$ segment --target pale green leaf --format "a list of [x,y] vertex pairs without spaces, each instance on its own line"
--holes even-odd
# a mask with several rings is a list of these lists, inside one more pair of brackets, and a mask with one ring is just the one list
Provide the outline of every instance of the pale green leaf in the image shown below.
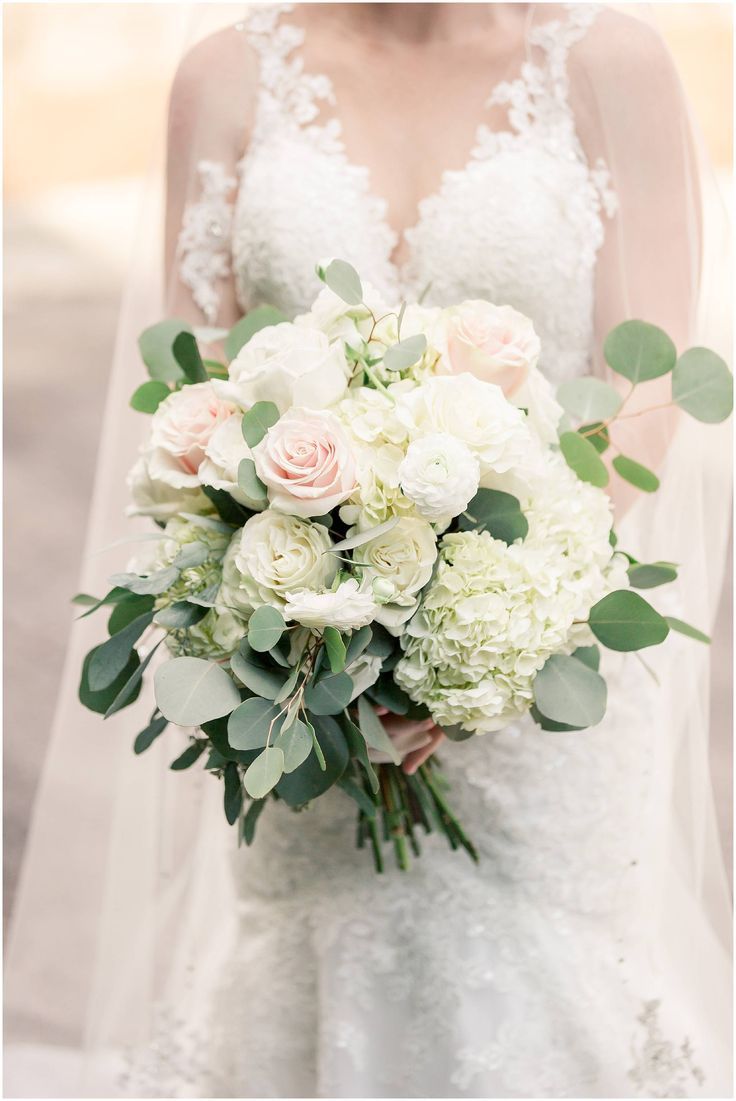
[[276,785],[282,777],[284,770],[284,755],[281,749],[271,746],[264,750],[251,764],[246,770],[243,781],[246,792],[254,799],[263,799]]
[[599,673],[578,659],[558,654],[550,657],[535,678],[533,687],[536,706],[543,716],[553,721],[581,728],[586,728],[597,725],[605,714],[607,698],[606,683]]
[[158,708],[169,721],[182,726],[200,726],[205,722],[227,715],[240,704],[240,693],[228,674],[216,663],[193,657],[177,657],[160,666],[156,671],[154,679],[154,692]]
[[672,385],[672,396],[677,405],[697,420],[707,423],[717,423],[723,421],[731,414],[733,407],[733,377],[726,364],[717,354],[706,348],[697,347],[688,350],[678,359],[673,372]]
[[672,370],[676,361],[676,349],[670,338],[661,328],[639,320],[631,320],[620,324],[609,333],[604,343],[604,355],[607,363],[614,371],[628,379],[635,384],[662,376]]

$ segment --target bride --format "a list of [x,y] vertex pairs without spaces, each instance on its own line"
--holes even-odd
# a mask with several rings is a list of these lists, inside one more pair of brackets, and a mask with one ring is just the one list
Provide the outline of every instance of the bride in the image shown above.
[[[436,837],[410,872],[377,876],[354,847],[352,805],[335,789],[295,821],[287,807],[269,805],[252,849],[235,848],[213,785],[204,776],[166,775],[173,745],[133,758],[130,710],[104,728],[64,697],[41,792],[9,950],[7,1042],[9,1096],[413,1097],[724,1096],[730,1094],[729,912],[713,825],[707,769],[707,655],[690,641],[670,639],[654,671],[623,655],[607,656],[612,703],[605,721],[589,733],[542,733],[526,721],[443,752],[440,730],[420,738],[407,766],[438,750],[460,815],[481,850],[477,868]],[[319,289],[314,263],[336,255],[351,262],[385,299],[445,304],[475,297],[510,304],[532,318],[542,341],[541,367],[553,383],[605,368],[599,353],[605,333],[624,318],[640,317],[666,328],[682,351],[696,339],[703,316],[705,231],[695,150],[677,77],[659,36],[639,19],[590,4],[340,4],[254,5],[244,20],[198,43],[180,66],[171,96],[166,207],[167,314],[218,330],[263,302],[294,315],[308,307]],[[642,517],[620,483],[612,482],[621,544],[645,562],[676,546],[683,581],[668,611],[706,627],[717,603],[725,526],[722,470],[698,429],[665,412],[627,421],[633,453],[661,469],[663,493]],[[124,465],[131,465],[140,426],[119,416],[136,376],[122,357],[113,382],[89,545],[97,550],[118,535]],[[82,626],[70,651],[70,680],[90,639]],[[656,382],[641,402],[657,404]]]

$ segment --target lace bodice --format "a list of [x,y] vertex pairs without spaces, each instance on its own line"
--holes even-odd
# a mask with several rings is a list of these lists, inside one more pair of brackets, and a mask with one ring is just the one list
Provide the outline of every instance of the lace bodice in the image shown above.
[[[180,245],[181,274],[210,321],[217,320],[216,283],[229,242],[239,302],[244,310],[268,301],[292,315],[307,308],[320,289],[313,266],[329,255],[345,257],[388,299],[417,298],[427,286],[426,302],[440,304],[478,297],[511,304],[533,319],[543,341],[543,367],[558,380],[585,371],[591,346],[595,259],[604,235],[604,216],[614,213],[615,203],[604,164],[588,165],[579,141],[568,97],[567,53],[596,17],[594,5],[570,6],[564,20],[549,21],[529,32],[528,55],[517,78],[492,88],[486,105],[506,108],[508,127],[500,132],[481,121],[466,166],[444,172],[438,190],[421,200],[415,224],[403,233],[408,259],[398,266],[392,258],[400,238],[388,223],[386,202],[372,191],[368,168],[352,163],[346,153],[330,78],[306,72],[300,51],[305,31],[285,18],[291,5],[258,7],[242,27],[259,60],[260,78],[254,127],[248,149],[238,167],[239,178],[231,227],[222,214],[222,201],[231,195],[233,182],[222,172],[218,180],[209,164],[201,166],[204,184],[201,200],[188,210],[189,235]],[[190,230],[194,223],[202,228],[199,239]],[[208,246],[213,260],[206,264]]]

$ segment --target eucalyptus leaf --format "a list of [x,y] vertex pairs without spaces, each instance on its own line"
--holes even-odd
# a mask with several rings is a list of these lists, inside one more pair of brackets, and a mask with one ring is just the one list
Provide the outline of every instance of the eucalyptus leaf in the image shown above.
[[176,319],[168,319],[157,323],[143,331],[138,340],[139,351],[152,379],[165,382],[180,382],[183,377],[182,369],[174,357],[173,344],[178,335],[192,332],[191,328],[186,322]]
[[149,652],[132,673],[104,714],[105,719],[132,703],[138,697],[143,676],[155,653],[163,641],[162,638]]
[[247,845],[251,845],[255,837],[256,824],[261,813],[266,804],[264,800],[254,800],[251,803],[243,819],[242,833],[243,839]]
[[389,520],[364,531],[353,535],[336,543],[330,548],[331,552],[344,551],[351,550],[389,532],[398,524],[400,518],[397,514]]
[[401,764],[401,759],[392,741],[388,735],[383,724],[371,704],[365,696],[361,695],[358,699],[358,715],[360,731],[369,747],[386,753],[395,764]]
[[528,522],[521,509],[517,498],[505,492],[484,488],[480,488],[469,504],[464,513],[458,517],[458,526],[463,530],[471,530],[488,531],[492,536],[510,545],[517,539],[523,539],[528,531]]
[[689,624],[675,617],[667,616],[666,621],[668,625],[671,629],[688,637],[706,644],[710,644],[711,640],[708,635]]
[[670,563],[656,562],[651,564],[641,563],[635,563],[629,566],[628,571],[629,582],[634,588],[645,589],[656,587],[677,580],[677,567]]
[[405,370],[417,363],[421,358],[426,350],[427,344],[426,338],[422,333],[401,340],[387,349],[383,358],[384,367],[388,370],[398,372]]
[[597,450],[589,441],[577,432],[565,432],[559,437],[560,449],[568,465],[573,470],[580,480],[601,488],[608,484],[609,477],[607,468],[600,458]]
[[363,290],[360,278],[354,267],[344,260],[334,258],[328,265],[323,274],[324,282],[336,295],[349,305],[360,305],[363,300]]
[[242,436],[250,448],[256,447],[266,435],[269,429],[276,424],[280,416],[278,407],[272,401],[258,401],[242,417]]
[[149,414],[154,414],[161,402],[167,398],[171,392],[170,388],[164,382],[152,379],[140,385],[134,392],[130,399],[130,406],[136,411]]
[[255,333],[264,328],[288,321],[284,313],[272,306],[264,305],[254,309],[236,323],[224,339],[224,351],[229,363],[233,361],[243,346],[245,346]]
[[366,648],[368,653],[380,657],[384,661],[392,654],[397,644],[397,640],[387,632],[385,628],[380,624],[374,622],[371,626],[372,635],[371,639]]
[[[139,665],[139,657],[135,650],[131,651],[126,665],[116,679],[104,689],[99,691],[94,691],[90,688],[88,678],[89,666],[98,648],[94,648],[86,655],[83,665],[78,693],[80,701],[85,707],[99,714],[104,715],[119,693],[125,686]],[[137,697],[141,687],[139,683],[133,699]]]
[[460,742],[465,741],[473,737],[473,731],[468,731],[459,726],[446,727],[446,726],[442,728],[444,733],[449,740],[455,742]]
[[546,718],[533,703],[530,708],[530,714],[534,721],[544,730],[550,732],[571,732],[585,729],[585,728],[557,722]]
[[220,517],[226,524],[231,532],[233,527],[240,527],[250,518],[253,512],[233,499],[229,493],[207,485],[202,485],[202,491],[208,499],[212,502]]
[[589,627],[598,640],[609,649],[625,652],[641,649],[661,643],[667,636],[669,629],[667,621],[639,595],[629,590],[617,590],[602,598],[590,611],[588,621]]
[[607,363],[615,372],[625,377],[635,384],[662,376],[674,368],[676,360],[676,350],[672,341],[664,331],[656,326],[639,320],[630,320],[619,325],[608,334],[604,344],[604,355]]
[[347,777],[343,776],[338,782],[337,786],[341,788],[357,805],[364,816],[369,819],[373,819],[376,817],[377,809],[376,805],[362,788],[353,780]]
[[115,604],[108,620],[107,628],[110,635],[115,634],[124,628],[139,616],[154,609],[155,597],[148,595],[139,595],[128,593],[128,598]]
[[210,555],[210,549],[206,544],[198,540],[193,540],[184,544],[171,564],[180,570],[195,568],[207,561]]
[[572,656],[582,662],[595,671],[599,671],[600,661],[600,651],[597,645],[579,647],[573,652]]
[[273,648],[278,642],[285,629],[286,625],[282,613],[270,605],[263,605],[255,610],[252,614],[248,624],[248,643],[255,652],[265,652]]
[[620,477],[644,492],[654,492],[659,488],[660,482],[657,476],[649,469],[626,456],[619,454],[612,460],[612,465]]
[[230,677],[218,664],[203,659],[185,656],[175,658],[158,667],[154,679],[154,693],[158,708],[169,721],[182,726],[200,726],[204,723],[228,714],[240,704],[240,693]]
[[367,693],[374,702],[387,708],[394,714],[403,716],[407,714],[412,702],[407,693],[397,685],[390,674],[383,674],[367,689]]
[[370,644],[373,633],[371,627],[366,625],[353,633],[349,641],[347,648],[345,664],[347,669],[359,657]]
[[559,403],[569,415],[581,422],[594,421],[604,421],[614,417],[621,408],[622,398],[614,387],[602,380],[592,377],[566,380],[558,389],[556,396]]
[[595,449],[600,454],[604,453],[610,445],[610,435],[607,427],[601,422],[594,422],[590,424],[582,425],[578,430],[580,435],[584,436]]
[[246,457],[241,460],[238,467],[238,485],[241,491],[253,502],[267,502],[267,490],[257,473],[254,461]]
[[555,654],[550,657],[535,678],[533,687],[536,706],[547,719],[581,728],[596,726],[605,715],[607,696],[606,683],[599,673],[576,658]]
[[235,750],[250,750],[265,747],[269,740],[273,741],[279,734],[282,721],[279,708],[269,701],[260,697],[253,697],[244,701],[233,711],[228,720],[227,731],[229,745]]
[[179,571],[174,565],[157,571],[145,577],[132,573],[115,574],[109,579],[116,585],[139,595],[159,595],[175,584],[179,577]]
[[358,761],[365,773],[373,793],[377,795],[379,788],[378,778],[368,755],[367,744],[361,731],[352,720],[346,710],[338,721],[346,738],[350,756]]
[[305,724],[300,719],[295,719],[287,728],[282,730],[274,744],[284,752],[284,774],[290,774],[301,766],[311,753],[313,748],[313,740],[312,735]]
[[347,673],[340,672],[322,677],[317,683],[309,682],[305,692],[305,705],[313,714],[321,716],[339,714],[346,707],[352,698],[353,688],[353,681]]
[[224,809],[226,818],[229,824],[233,825],[238,819],[242,808],[243,796],[239,770],[236,764],[230,760],[224,767]]
[[[313,744],[315,752],[307,757],[303,764],[290,774],[285,774],[277,786],[276,792],[289,806],[296,807],[303,805],[318,797],[336,783],[343,774],[349,762],[348,746],[344,735],[337,723],[331,718],[324,717],[316,719],[315,723]],[[323,769],[320,763],[320,756],[324,765]]]
[[140,754],[150,747],[155,740],[165,730],[168,725],[168,720],[163,716],[157,716],[154,712],[154,716],[146,727],[137,735],[133,746],[133,750],[135,754]]
[[154,618],[156,624],[167,629],[186,629],[201,621],[208,613],[208,608],[198,604],[191,603],[185,599],[173,603],[157,611]]
[[273,746],[266,747],[247,769],[244,776],[244,786],[247,793],[254,799],[262,799],[277,785],[283,774],[284,768],[284,755],[281,749]]
[[174,771],[180,771],[185,770],[194,765],[207,747],[207,743],[204,739],[193,741],[183,752],[180,756],[173,761],[169,767]]
[[725,362],[715,353],[707,348],[695,347],[687,351],[678,359],[673,371],[672,386],[673,401],[686,412],[701,422],[716,423],[723,421],[731,414],[733,407],[733,377]]
[[333,673],[339,673],[345,669],[347,652],[345,644],[338,630],[330,626],[326,626],[323,632],[323,638],[331,669]]
[[96,649],[89,665],[88,676],[89,687],[94,692],[99,692],[110,686],[126,667],[133,647],[144,631],[152,621],[154,612],[148,611],[138,616]]
[[192,384],[209,381],[209,376],[201,358],[194,333],[182,332],[173,340],[172,349],[174,358],[181,369],[187,381]]
[[232,670],[238,678],[248,689],[264,699],[274,701],[279,695],[284,686],[286,678],[284,670],[274,668],[267,664],[265,660],[257,660],[261,657],[248,646],[246,655],[242,651],[237,651],[231,655],[230,664]]

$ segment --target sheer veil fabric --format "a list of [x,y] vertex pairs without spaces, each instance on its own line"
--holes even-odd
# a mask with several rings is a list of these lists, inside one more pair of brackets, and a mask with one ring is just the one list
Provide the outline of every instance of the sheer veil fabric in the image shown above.
[[[208,1049],[196,1039],[207,1032],[207,1004],[237,937],[239,900],[232,872],[233,833],[224,824],[216,785],[200,772],[169,773],[177,735],[169,734],[138,759],[131,752],[132,737],[148,722],[151,694],[105,723],[79,706],[75,693],[83,655],[99,638],[100,620],[85,619],[72,630],[53,732],[39,790],[10,937],[6,965],[6,1096],[140,1096],[141,1064],[165,1013],[171,1045],[150,1064],[151,1094],[196,1096],[208,1080]],[[624,318],[641,317],[665,327],[681,349],[701,342],[729,355],[730,337],[722,322],[730,276],[719,203],[671,61],[648,20],[604,10],[593,21],[584,14],[561,73],[580,146],[591,171],[600,163],[599,200],[611,206],[595,267],[589,369],[603,376],[607,369],[597,354],[605,332]],[[211,33],[201,9],[193,19],[195,40],[174,82],[167,191],[158,171],[149,187],[121,319],[102,433],[80,589],[100,595],[127,548],[114,545],[148,525],[125,518],[127,476],[146,426],[127,402],[141,376],[135,341],[139,330],[168,313],[204,325],[229,326],[243,311],[269,299],[267,281],[205,278],[212,253],[192,258],[194,274],[184,279],[176,255],[182,224],[207,185],[206,164],[220,174],[220,229],[229,240],[238,186],[249,188],[249,151],[258,140],[265,75],[243,22]],[[708,1037],[711,1078],[694,1095],[723,1096],[729,1092],[731,906],[716,828],[708,761],[709,663],[707,648],[673,636],[652,661],[659,683],[654,741],[651,829],[639,857],[646,898],[640,930],[628,948],[629,968],[657,966],[670,977],[673,999],[685,1003]],[[621,501],[620,544],[644,562],[665,557],[681,564],[679,583],[656,606],[709,630],[720,595],[729,520],[729,428],[705,429],[666,410],[643,421],[631,418],[618,446],[661,471],[662,489],[651,501]],[[519,32],[487,84],[508,89],[484,116],[486,142],[529,119],[542,101],[526,98],[541,44],[570,13],[544,4],[520,5]],[[345,257],[396,292],[417,293],[407,241],[420,256],[420,233],[395,234],[382,204],[353,165],[347,171],[376,218],[366,254]],[[328,122],[331,90],[315,76],[309,100],[295,95],[290,105],[301,127]],[[641,407],[660,400],[656,382]],[[340,144],[341,135],[328,125],[327,140]]]

